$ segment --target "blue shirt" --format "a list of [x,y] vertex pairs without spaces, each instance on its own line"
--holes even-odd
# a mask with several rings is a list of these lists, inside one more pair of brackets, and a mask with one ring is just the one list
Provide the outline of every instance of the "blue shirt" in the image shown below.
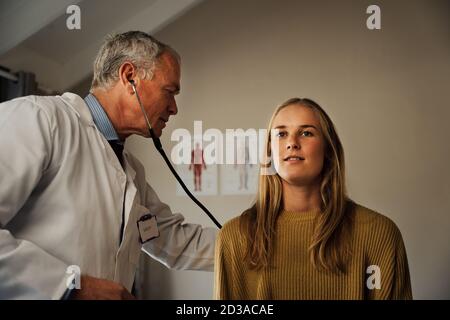
[[83,99],[88,106],[96,126],[103,135],[107,141],[120,141],[119,137],[106,113],[101,105],[98,101],[95,96],[90,93]]

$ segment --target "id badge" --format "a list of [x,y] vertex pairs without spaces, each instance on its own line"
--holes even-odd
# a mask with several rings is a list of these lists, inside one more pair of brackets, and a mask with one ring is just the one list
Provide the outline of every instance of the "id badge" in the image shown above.
[[156,216],[151,214],[147,214],[143,216],[137,221],[138,231],[139,229],[140,240],[142,244],[155,238],[159,237],[159,229],[158,231]]

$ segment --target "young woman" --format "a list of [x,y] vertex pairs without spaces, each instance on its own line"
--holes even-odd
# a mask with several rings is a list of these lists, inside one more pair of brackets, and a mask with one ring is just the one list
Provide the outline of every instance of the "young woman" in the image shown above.
[[322,108],[312,100],[293,98],[284,103],[276,109],[270,121],[266,147],[266,153],[274,172],[261,174],[255,205],[224,225],[217,238],[215,268],[215,299],[411,299],[412,295],[407,258],[401,234],[396,225],[387,217],[354,203],[347,197],[345,183],[344,155],[342,145],[331,120]]

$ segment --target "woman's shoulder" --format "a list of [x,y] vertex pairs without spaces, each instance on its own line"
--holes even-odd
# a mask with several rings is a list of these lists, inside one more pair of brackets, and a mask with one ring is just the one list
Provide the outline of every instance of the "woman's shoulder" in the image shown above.
[[245,243],[245,237],[242,232],[241,225],[242,216],[237,216],[224,223],[218,234],[216,243],[219,248],[227,248],[233,252],[238,252],[237,248],[241,248]]
[[400,233],[399,229],[394,221],[390,218],[385,215],[366,207],[359,204],[354,203],[352,213],[352,219],[354,223],[354,228],[362,230],[367,236],[373,232],[384,236],[391,235],[399,235]]
[[240,230],[241,226],[242,216],[241,215],[233,218],[229,220],[225,223],[224,224],[219,232],[219,236],[222,237],[233,237],[237,235],[241,232]]
[[221,230],[226,230],[224,231],[233,230],[239,229],[240,224],[242,219],[242,216],[240,215],[229,220],[223,225]]

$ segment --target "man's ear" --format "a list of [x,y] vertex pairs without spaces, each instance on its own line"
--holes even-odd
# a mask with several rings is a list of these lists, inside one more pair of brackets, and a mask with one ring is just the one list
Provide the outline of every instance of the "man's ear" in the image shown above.
[[127,92],[132,95],[134,92],[133,88],[130,82],[130,80],[134,81],[135,85],[137,85],[138,78],[137,77],[137,71],[135,66],[130,62],[127,61],[123,63],[119,69],[119,80],[121,84],[125,87]]

